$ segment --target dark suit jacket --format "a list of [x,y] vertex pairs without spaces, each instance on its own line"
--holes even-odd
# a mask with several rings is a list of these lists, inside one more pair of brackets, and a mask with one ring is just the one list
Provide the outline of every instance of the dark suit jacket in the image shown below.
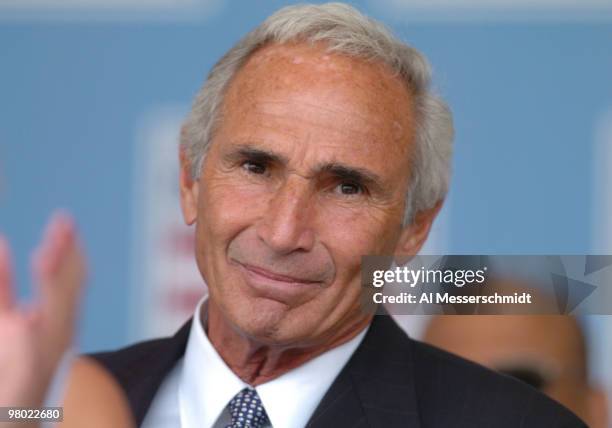
[[[389,316],[376,316],[365,338],[333,383],[316,409],[307,426],[311,428],[370,427],[393,428],[397,427],[424,428],[436,427],[445,428],[459,427],[526,428],[587,427],[568,410],[527,385],[420,342],[410,339]],[[171,338],[143,342],[118,351],[91,355],[114,375],[126,393],[136,421],[140,425],[161,382],[184,353],[191,324],[190,320]]]

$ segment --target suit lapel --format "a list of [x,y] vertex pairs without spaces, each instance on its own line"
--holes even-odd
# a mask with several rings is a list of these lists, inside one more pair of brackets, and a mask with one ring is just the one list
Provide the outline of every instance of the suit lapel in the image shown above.
[[116,374],[125,391],[133,413],[137,426],[141,425],[153,399],[163,381],[179,359],[184,355],[191,324],[189,319],[173,337],[153,342],[147,350],[142,359],[135,358],[128,364],[123,366]]
[[413,371],[412,342],[388,315],[380,315],[375,317],[363,341],[336,379],[315,411],[308,424],[307,428],[330,427],[383,427],[387,428],[400,427],[420,427]]
[[343,369],[324,396],[307,424],[307,428],[322,428],[331,426],[340,428],[345,427],[367,427],[365,412],[350,374]]
[[[308,428],[325,428],[331,426],[340,428],[393,427],[420,428],[417,402],[414,384],[412,342],[388,315],[377,315],[374,319],[364,339],[324,396],[307,424]],[[124,389],[130,403],[137,425],[140,426],[153,399],[162,382],[179,359],[184,355],[192,320],[190,320],[172,337],[134,346],[132,351],[126,350],[123,357],[112,357],[113,353],[93,355],[115,375]]]

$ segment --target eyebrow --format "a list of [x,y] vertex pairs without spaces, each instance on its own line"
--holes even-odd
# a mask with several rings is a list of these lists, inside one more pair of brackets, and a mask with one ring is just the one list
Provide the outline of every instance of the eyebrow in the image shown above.
[[247,159],[264,163],[276,163],[284,165],[288,164],[288,158],[279,154],[264,150],[255,148],[247,144],[240,144],[224,157],[229,160]]
[[333,162],[324,164],[315,169],[319,172],[327,173],[334,176],[340,180],[344,180],[357,183],[362,184],[375,191],[381,191],[383,188],[382,184],[383,180],[376,174],[367,169],[358,167],[348,166],[339,163]]
[[[341,180],[351,181],[357,183],[362,184],[376,191],[383,191],[383,180],[380,176],[366,168],[350,166],[337,162],[325,162],[314,167],[314,174],[329,174]],[[282,165],[286,165],[290,162],[286,156],[267,150],[256,148],[249,144],[239,144],[229,153],[224,157],[230,160],[247,159],[264,163],[274,163]]]
[[550,383],[551,379],[548,379],[541,371],[536,368],[525,366],[526,367],[503,368],[498,368],[497,371],[517,379],[532,386],[537,389],[540,390],[547,386]]

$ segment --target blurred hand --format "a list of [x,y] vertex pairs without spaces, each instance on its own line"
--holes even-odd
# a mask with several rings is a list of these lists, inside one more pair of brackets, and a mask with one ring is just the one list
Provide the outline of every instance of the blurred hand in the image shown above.
[[73,220],[66,214],[56,214],[49,222],[43,237],[32,258],[32,275],[36,291],[36,301],[27,307],[18,306],[13,293],[12,265],[9,244],[0,235],[0,406],[41,406],[55,370],[62,356],[72,342],[81,289],[84,283],[86,269],[84,256],[78,241]]

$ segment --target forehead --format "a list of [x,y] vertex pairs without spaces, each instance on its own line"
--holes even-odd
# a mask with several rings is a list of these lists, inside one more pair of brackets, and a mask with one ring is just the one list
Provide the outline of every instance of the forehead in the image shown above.
[[262,48],[252,56],[237,74],[228,89],[223,105],[223,122],[230,119],[233,133],[252,124],[268,124],[277,131],[292,135],[297,138],[321,139],[323,135],[329,143],[351,141],[351,150],[359,152],[385,151],[408,158],[412,144],[414,131],[412,98],[406,85],[384,65],[328,52],[323,44],[274,44]]
[[430,335],[435,337],[436,343],[446,343],[456,352],[461,353],[480,360],[485,360],[490,363],[503,362],[511,356],[537,357],[545,361],[555,361],[562,367],[580,366],[582,355],[580,343],[580,332],[574,321],[562,316],[514,315],[490,316],[456,317],[439,318],[432,322]]

